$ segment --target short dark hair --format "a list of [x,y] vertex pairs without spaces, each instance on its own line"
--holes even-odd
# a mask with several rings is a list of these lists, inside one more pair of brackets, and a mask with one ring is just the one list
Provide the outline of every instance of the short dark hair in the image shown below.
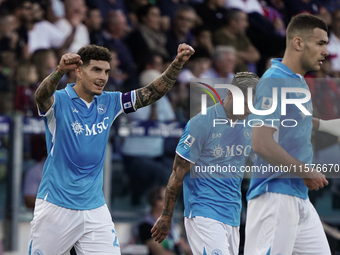
[[106,61],[109,63],[111,62],[112,58],[110,53],[108,49],[104,47],[95,45],[89,45],[84,47],[83,47],[78,50],[77,54],[80,55],[81,59],[83,62],[83,66],[85,66],[89,65],[91,59],[92,60],[99,60]]
[[297,35],[301,35],[302,36],[303,34],[312,32],[313,29],[318,28],[319,28],[327,32],[328,32],[328,29],[326,23],[322,20],[315,16],[308,14],[300,14],[293,17],[288,25],[286,33],[287,33],[287,39],[291,40],[292,39]]
[[260,78],[255,74],[251,72],[239,72],[237,73],[236,73],[231,83],[231,84],[236,86],[241,89],[244,95],[247,93],[248,86],[249,87],[253,88],[253,94],[255,93],[257,84],[259,82]]

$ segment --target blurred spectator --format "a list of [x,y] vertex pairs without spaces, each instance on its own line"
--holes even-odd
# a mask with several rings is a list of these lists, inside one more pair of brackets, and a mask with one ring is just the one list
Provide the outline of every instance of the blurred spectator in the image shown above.
[[131,53],[125,42],[123,40],[127,32],[127,20],[123,12],[119,10],[115,11],[110,11],[105,19],[105,29],[102,34],[103,42],[103,46],[111,49],[114,48],[117,52],[120,63],[119,68],[124,72],[130,76],[135,74],[137,68]]
[[235,74],[236,56],[236,52],[234,48],[230,46],[223,46],[219,45],[221,46],[217,46],[213,55],[212,62],[212,67],[210,68],[205,72],[201,75],[201,78],[221,78],[226,79],[226,83],[231,83],[231,81]]
[[26,116],[33,116],[33,114],[37,112],[37,108],[34,99],[34,93],[38,85],[38,74],[35,65],[30,62],[20,63],[17,67],[14,78],[16,95],[15,96],[15,109],[20,111]]
[[32,61],[35,66],[36,66],[38,74],[38,82],[42,82],[57,66],[58,65],[57,58],[53,50],[46,49],[44,50],[36,50],[32,56]]
[[[138,205],[143,195],[148,190],[150,186],[157,184],[166,184],[171,172],[173,161],[172,157],[167,157],[164,152],[167,150],[164,138],[152,136],[138,137],[131,136],[125,138],[122,147],[122,152],[124,160],[125,169],[129,176],[132,193],[132,205]],[[175,115],[170,102],[167,96],[165,96],[152,105],[139,109],[138,114],[132,113],[128,115],[129,119],[132,121],[156,121],[158,122],[171,121],[175,120]],[[140,76],[140,85],[145,86],[158,77],[161,73],[156,70],[149,69],[142,72]]]
[[[161,54],[152,51],[148,57],[145,63],[144,70],[146,70],[151,69],[156,70],[161,73],[163,73],[164,72],[166,68],[165,65],[164,60]],[[196,52],[195,53],[196,55]]]
[[264,15],[264,12],[258,0],[241,0],[243,1],[235,0],[225,0],[224,2],[224,6],[228,9],[239,9],[246,13],[250,13],[257,12],[262,15]]
[[315,0],[283,0],[286,9],[288,13],[289,18],[301,13],[307,13],[318,16],[321,19],[325,22],[328,26],[331,25],[331,16],[327,9],[323,6],[323,1]]
[[338,78],[340,77],[340,9],[336,9],[332,14],[332,25],[329,37],[329,43],[327,46],[327,51],[328,49],[330,55],[332,56],[330,60],[331,62],[332,71],[334,72],[334,76]]
[[118,55],[115,49],[109,49],[112,59],[110,63],[110,67],[109,78],[104,90],[109,91],[114,91],[118,90],[121,91],[122,89],[121,87],[123,83],[127,78],[127,75],[122,72],[118,67],[120,63],[118,57]]
[[[319,71],[315,72],[315,74],[306,76],[306,81],[309,87],[311,94],[313,105],[313,115],[318,118],[325,120],[335,119],[340,117],[340,92],[336,83],[330,76],[332,72],[331,67],[330,58],[328,55],[321,66]],[[314,144],[316,152],[314,162],[315,160],[319,161],[318,156],[318,151],[332,145],[337,144],[338,138],[323,132],[317,132],[314,138]],[[324,162],[331,163],[330,155],[323,155],[323,160],[326,156],[329,159]],[[340,153],[340,147],[337,151]],[[338,158],[336,155],[334,158]]]
[[103,19],[101,15],[100,10],[97,8],[89,8],[87,12],[87,16],[85,20],[85,24],[89,32],[90,39],[90,43],[102,46],[104,43],[101,35],[102,31],[102,27]]
[[236,71],[249,71],[248,65],[249,63],[254,64],[260,59],[260,55],[258,51],[252,44],[246,35],[245,31],[248,26],[247,14],[242,11],[238,9],[229,10],[223,27],[216,31],[213,35],[213,41],[214,45],[220,45],[231,46],[236,49]]
[[[57,20],[54,24],[63,32],[66,37],[68,37],[64,45],[67,50],[66,51],[75,53],[80,48],[84,46],[89,45],[90,42],[89,33],[86,26],[82,23],[85,19],[86,13],[86,8],[84,0],[64,0],[65,8],[65,18],[61,18]],[[59,54],[65,53],[64,51]]]
[[283,36],[285,36],[286,32],[286,27],[282,16],[279,11],[275,9],[275,8],[264,3],[263,2],[262,7],[264,12],[263,16],[267,18],[267,20],[271,22],[275,30],[276,34]]
[[175,112],[177,120],[183,122],[187,122],[190,118],[190,107],[189,90],[190,78],[201,78],[203,73],[207,71],[211,65],[211,56],[209,51],[204,47],[195,47],[195,54],[190,58],[186,64],[186,68],[181,71],[178,77],[177,82],[169,93],[169,96],[171,99],[172,106]]
[[15,93],[7,91],[9,92],[4,92],[0,93],[0,114],[3,115],[9,115],[13,113],[14,109],[14,94]]
[[[193,78],[203,78],[202,75],[210,68],[211,64],[211,56],[208,50],[204,47],[198,47],[196,48],[195,49],[195,54],[190,58],[186,64],[186,68],[181,71],[179,75],[177,80],[182,84],[186,85],[190,83],[190,79]],[[219,53],[222,54],[221,50]]]
[[171,59],[175,58],[177,54],[177,49],[179,44],[184,43],[192,45],[193,41],[193,36],[190,32],[193,27],[194,27],[196,19],[196,13],[193,7],[187,5],[183,5],[178,8],[174,18],[174,22],[173,27],[167,34],[167,42],[166,47]]
[[218,29],[222,26],[223,26],[223,21],[225,18],[226,14],[226,10],[223,6],[224,2],[224,0],[205,0],[204,2],[196,5],[194,5],[197,14],[201,20],[201,23],[205,25],[212,32]]
[[139,23],[140,22],[137,14],[138,10],[142,7],[150,4],[149,1],[150,0],[127,0],[125,1],[127,8],[128,12],[128,16],[129,20],[131,20],[133,28],[134,27],[136,27]]
[[0,52],[5,51],[15,51],[16,49],[19,38],[18,34],[16,30],[17,26],[17,22],[16,17],[12,14],[6,13],[4,14],[0,14]]
[[47,152],[45,140],[45,135],[30,135],[31,147],[31,156],[35,163],[31,168],[26,171],[24,182],[24,198],[25,206],[30,209],[34,209],[36,197],[38,190],[42,177],[43,169],[45,161],[47,156]]
[[160,54],[165,58],[169,58],[169,55],[166,49],[166,45],[167,39],[165,34],[161,30],[161,26],[160,11],[158,7],[150,5],[145,5],[140,8],[137,13],[138,18],[139,22],[138,28],[131,33],[126,40],[126,42],[130,49],[134,59],[138,66],[139,71],[143,70],[147,57],[150,53],[152,51],[158,52]]
[[32,25],[29,29],[28,34],[28,51],[30,55],[39,49],[58,49],[62,48],[66,39],[66,35],[61,31],[55,25],[44,19],[44,12],[39,3],[35,2],[32,5]]
[[170,23],[172,23],[178,9],[181,5],[186,5],[190,1],[186,0],[163,0],[161,1],[157,1],[156,3],[159,8],[161,12],[161,14],[164,18],[164,16],[169,17]]
[[22,60],[28,60],[29,58],[27,43],[28,41],[28,28],[31,24],[32,20],[32,15],[31,11],[32,7],[32,1],[28,0],[16,0],[8,2],[11,10],[12,10],[15,16],[18,23],[18,27],[17,32],[19,37],[16,49],[16,57],[19,61]]
[[151,236],[151,230],[154,224],[162,212],[166,188],[163,186],[154,186],[150,191],[148,197],[148,201],[151,208],[149,212],[138,225],[139,238],[143,244],[146,244],[149,249],[149,255],[193,255],[188,244],[181,236],[180,226],[173,224],[171,228],[170,232],[167,238],[161,243],[156,242]]
[[214,47],[212,41],[212,34],[210,30],[206,27],[204,26],[201,26],[197,27],[193,30],[194,38],[193,46],[196,48],[197,47],[203,47],[207,49],[211,55],[214,51]]
[[88,6],[92,9],[99,9],[102,17],[106,17],[110,11],[117,10],[123,11],[124,15],[127,15],[127,8],[124,0],[86,0]]

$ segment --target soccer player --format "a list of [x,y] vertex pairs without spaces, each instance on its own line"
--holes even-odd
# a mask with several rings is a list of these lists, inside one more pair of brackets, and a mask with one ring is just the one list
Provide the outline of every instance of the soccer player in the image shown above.
[[289,173],[280,172],[263,175],[259,173],[253,173],[247,196],[248,204],[246,226],[245,255],[301,254],[330,255],[330,249],[318,215],[308,198],[308,189],[317,190],[328,184],[323,174],[319,173],[311,166],[313,154],[311,142],[311,129],[326,131],[335,135],[339,135],[339,120],[323,121],[312,117],[312,103],[310,99],[301,105],[310,115],[305,113],[293,104],[286,104],[286,115],[282,114],[281,101],[281,89],[289,86],[289,90],[295,89],[296,93],[287,93],[286,97],[291,100],[300,100],[307,95],[296,90],[303,88],[309,90],[304,78],[306,72],[319,70],[323,60],[328,54],[326,46],[328,41],[326,24],[317,17],[306,14],[301,14],[293,17],[287,28],[287,45],[283,59],[274,59],[271,66],[262,77],[257,87],[254,103],[255,110],[270,110],[273,101],[272,88],[277,88],[277,106],[275,111],[268,115],[251,115],[254,119],[258,119],[257,124],[254,120],[253,125],[259,127],[253,127],[252,142],[253,151],[258,154],[255,166],[264,167],[285,166],[291,169]]
[[[92,45],[81,48],[76,54],[68,53],[63,55],[58,66],[40,85],[35,94],[39,112],[45,121],[48,157],[44,166],[42,181],[38,191],[30,237],[29,254],[44,254],[49,255],[66,254],[74,244],[77,254],[120,254],[119,244],[112,219],[105,202],[102,189],[103,183],[103,168],[106,146],[110,127],[115,119],[122,113],[129,113],[154,102],[166,94],[174,83],[183,65],[194,52],[192,47],[182,43],[178,48],[178,53],[175,59],[161,76],[145,87],[123,94],[119,92],[103,92],[104,87],[107,82],[110,69],[111,54],[106,48]],[[75,84],[68,84],[66,88],[56,91],[58,83],[63,75],[74,68],[77,76]]]
[[[233,115],[233,97],[230,90],[222,102],[208,108],[205,115],[199,114],[192,118],[187,124],[176,150],[176,155],[174,161],[173,171],[168,182],[162,214],[158,219],[151,231],[156,241],[162,242],[169,233],[174,209],[177,198],[183,184],[184,202],[184,221],[189,244],[194,255],[223,254],[227,255],[231,254],[236,255],[239,249],[239,230],[241,210],[241,183],[243,175],[241,168],[245,165],[246,160],[251,150],[251,127],[246,125],[250,112],[247,106],[247,88],[252,87],[254,92],[259,79],[255,74],[248,72],[236,73],[231,84],[240,88],[245,96],[245,108],[244,115]],[[209,167],[215,167],[216,172],[223,168],[222,173],[211,174],[210,179],[208,174],[200,173],[200,168],[203,172]],[[219,120],[224,123],[212,126],[215,119]]]

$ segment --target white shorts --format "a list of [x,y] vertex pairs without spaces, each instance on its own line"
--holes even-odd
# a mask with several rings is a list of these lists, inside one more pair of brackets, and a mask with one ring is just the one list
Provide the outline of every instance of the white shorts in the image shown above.
[[289,195],[267,192],[251,200],[248,203],[246,226],[245,248],[244,255],[312,255],[329,255],[331,254],[324,230],[319,217],[315,209],[308,199],[303,199]]
[[234,227],[209,218],[197,216],[192,218],[185,218],[184,221],[186,232],[187,238],[191,249],[194,255],[239,255],[239,227]]
[[70,249],[75,246],[77,255],[99,254],[102,255],[121,255],[118,240],[109,210],[106,205],[92,210],[74,210],[61,207],[38,198],[36,201],[33,219],[31,223],[31,228],[29,246],[29,255],[58,255],[69,254]]

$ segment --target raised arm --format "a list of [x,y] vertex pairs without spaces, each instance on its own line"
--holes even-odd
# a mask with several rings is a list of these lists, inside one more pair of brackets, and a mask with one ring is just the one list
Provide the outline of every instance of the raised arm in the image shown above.
[[158,78],[146,86],[137,90],[136,91],[136,100],[135,109],[139,108],[144,107],[153,103],[165,95],[172,87],[176,80],[178,75],[186,61],[189,59],[192,54],[194,54],[194,49],[190,46],[186,44],[180,44],[178,48],[178,52],[176,58],[169,66]]
[[45,78],[43,82],[40,84],[35,93],[35,100],[40,110],[46,113],[54,103],[54,98],[53,96],[62,77],[65,74],[70,70],[72,70],[80,66],[82,62],[78,54],[67,53],[63,55],[57,67],[49,76]]
[[160,243],[166,238],[170,231],[174,208],[175,208],[176,201],[182,187],[183,182],[185,175],[189,172],[190,168],[190,162],[182,158],[176,154],[173,167],[173,171],[169,179],[165,193],[165,197],[162,214],[158,219],[155,224],[151,230],[152,235],[155,239],[155,241]]
[[[292,173],[302,178],[306,186],[311,190],[317,190],[323,187],[329,183],[325,178],[323,174],[313,171],[308,167],[309,171],[300,171],[300,169],[305,170],[306,165],[302,162],[292,156],[277,143],[273,138],[274,128],[268,127],[262,126],[264,127],[253,127],[252,136],[252,145],[253,151],[259,155],[262,159],[274,166],[288,166]],[[294,169],[297,170],[295,173]]]

